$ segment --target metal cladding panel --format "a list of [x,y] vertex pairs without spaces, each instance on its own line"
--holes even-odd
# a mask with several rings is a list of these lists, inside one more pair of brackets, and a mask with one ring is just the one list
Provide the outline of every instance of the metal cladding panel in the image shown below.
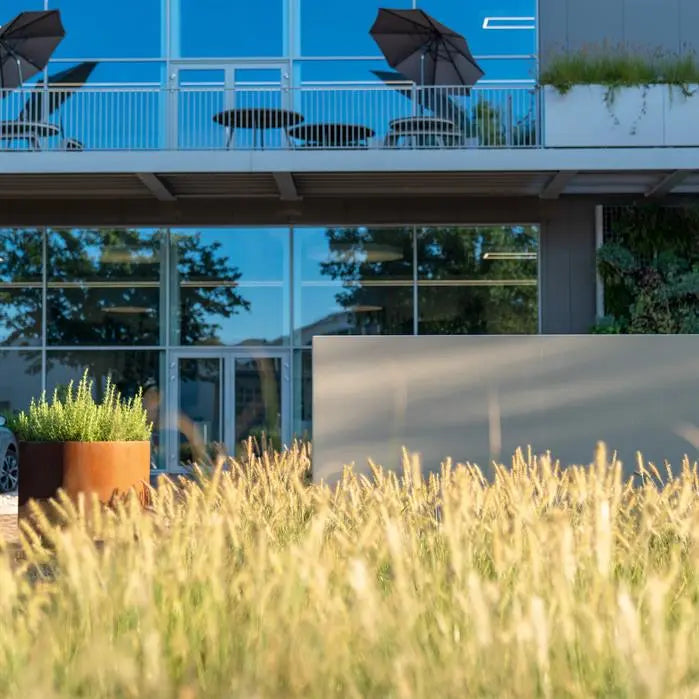
[[300,194],[307,196],[410,194],[425,195],[431,194],[446,195],[450,194],[507,196],[518,195],[535,195],[539,193],[548,180],[549,175],[545,173],[522,172],[516,173],[461,173],[455,172],[375,173],[367,172],[360,175],[337,173],[299,173],[294,175]]
[[159,175],[166,185],[175,196],[272,196],[278,196],[279,192],[272,175],[267,173],[180,173],[176,174],[163,174]]
[[127,197],[132,198],[151,197],[151,194],[135,174],[118,174],[100,175],[56,173],[43,175],[37,174],[26,174],[0,175],[0,198],[32,198],[37,199],[61,197],[72,198],[113,198]]
[[541,66],[544,70],[552,56],[562,52],[592,51],[605,45],[611,49],[623,44],[632,51],[650,54],[658,52],[669,54],[698,52],[699,48],[699,3],[695,0],[539,0],[539,10],[538,19]]
[[552,335],[532,336],[316,337],[313,342],[313,407],[314,423],[313,480],[336,483],[344,465],[353,463],[357,472],[369,474],[368,459],[391,469],[400,468],[402,448],[421,455],[423,471],[436,471],[445,458],[477,464],[488,474],[492,460],[509,465],[514,450],[531,446],[536,455],[548,451],[564,465],[591,463],[597,441],[604,441],[610,451],[616,450],[628,477],[636,468],[636,451],[661,467],[666,458],[677,473],[685,456],[692,460],[699,458],[699,419],[695,400],[699,387],[699,336],[625,335]]

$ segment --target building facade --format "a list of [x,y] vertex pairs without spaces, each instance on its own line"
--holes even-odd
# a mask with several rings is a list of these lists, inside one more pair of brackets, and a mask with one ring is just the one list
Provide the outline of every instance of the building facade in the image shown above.
[[[486,75],[474,89],[420,86],[385,75],[388,67],[368,33],[381,2],[361,0],[343,8],[325,0],[266,0],[251,4],[194,0],[128,0],[109,7],[80,0],[51,0],[45,7],[60,10],[67,33],[44,74],[0,100],[1,122],[14,125],[28,99],[57,94],[59,107],[44,99],[40,123],[49,125],[19,139],[16,127],[6,128],[0,156],[0,409],[24,408],[32,396],[61,387],[88,369],[101,388],[109,375],[126,395],[144,386],[156,425],[154,466],[175,470],[204,444],[223,444],[231,453],[244,438],[265,435],[277,444],[312,434],[311,345],[313,335],[344,334],[412,335],[586,333],[600,310],[594,255],[603,227],[602,207],[650,197],[667,201],[695,196],[699,188],[692,143],[671,149],[547,147],[542,93],[536,84],[537,9],[532,1],[508,0],[502,20],[460,0],[426,0],[401,6],[419,7],[464,34]],[[298,115],[309,128],[305,140],[269,121],[259,130],[235,118],[244,110],[288,115]],[[52,76],[88,61],[97,63],[85,85],[51,81]],[[3,2],[3,23],[25,7]],[[327,123],[341,136],[326,138]]]

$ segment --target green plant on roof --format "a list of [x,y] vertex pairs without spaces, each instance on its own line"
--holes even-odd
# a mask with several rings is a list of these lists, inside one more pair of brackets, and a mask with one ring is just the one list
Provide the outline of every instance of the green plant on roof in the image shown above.
[[152,427],[142,403],[142,392],[129,399],[123,399],[110,379],[108,379],[102,399],[96,402],[93,396],[93,380],[88,378],[86,369],[75,390],[72,380],[66,389],[54,391],[51,401],[47,401],[45,391],[38,400],[33,399],[28,410],[11,415],[7,424],[20,441],[43,442],[75,441],[86,442],[113,441],[146,441],[150,439]]
[[603,85],[612,90],[623,87],[646,86],[657,84],[679,87],[687,97],[693,94],[690,86],[699,84],[699,64],[692,55],[666,55],[658,53],[650,55],[635,53],[627,49],[613,50],[605,46],[599,49],[595,48],[557,55],[551,58],[541,73],[539,81],[541,85],[551,85],[563,94],[576,85]]

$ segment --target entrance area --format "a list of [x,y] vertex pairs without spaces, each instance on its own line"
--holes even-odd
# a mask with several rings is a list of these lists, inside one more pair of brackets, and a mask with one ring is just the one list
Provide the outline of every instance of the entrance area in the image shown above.
[[168,460],[169,467],[176,470],[193,462],[204,463],[214,461],[217,454],[238,455],[245,447],[244,442],[252,438],[257,449],[267,444],[279,448],[289,432],[289,361],[283,352],[253,352],[219,349],[215,351],[201,350],[175,353],[170,362],[170,385],[176,389],[170,391],[169,421],[168,432],[170,436]]

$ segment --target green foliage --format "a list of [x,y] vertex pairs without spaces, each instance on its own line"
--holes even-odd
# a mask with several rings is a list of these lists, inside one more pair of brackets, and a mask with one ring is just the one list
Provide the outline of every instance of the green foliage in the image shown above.
[[658,54],[647,56],[632,53],[626,50],[610,50],[606,47],[600,50],[563,54],[551,59],[540,75],[540,84],[553,86],[563,95],[575,85],[597,84],[613,88],[662,84],[678,86],[688,95],[690,85],[699,83],[699,65],[691,55],[671,56]]
[[699,213],[692,209],[651,206],[630,208],[624,212],[614,231],[614,239],[606,243],[598,250],[597,261],[605,292],[605,306],[609,315],[592,329],[597,333],[639,333],[690,334],[699,333]]
[[109,378],[101,401],[95,401],[92,393],[93,381],[88,379],[87,369],[74,392],[72,380],[67,387],[54,390],[51,402],[47,401],[45,392],[38,401],[33,399],[28,411],[22,411],[9,417],[8,424],[19,440],[35,442],[53,442],[72,441],[87,442],[110,441],[145,441],[150,439],[152,426],[142,405],[141,392],[131,399],[123,400]]

